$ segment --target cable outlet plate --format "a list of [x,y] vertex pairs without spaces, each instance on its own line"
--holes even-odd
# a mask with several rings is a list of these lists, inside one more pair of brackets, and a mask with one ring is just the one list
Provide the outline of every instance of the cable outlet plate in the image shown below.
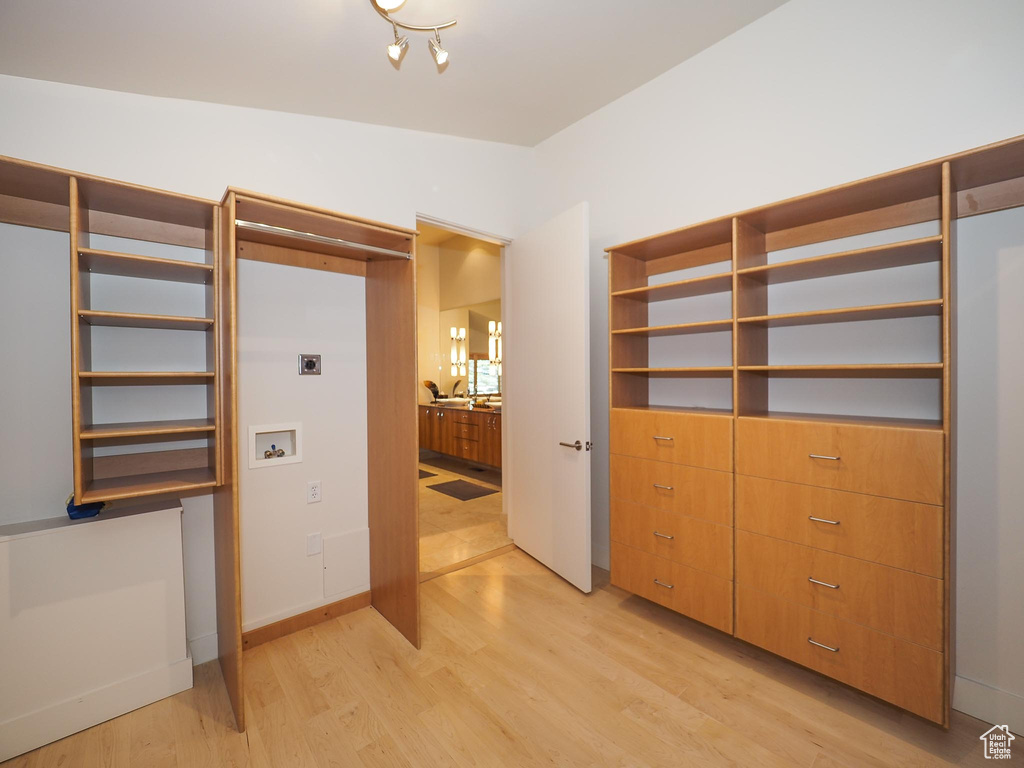
[[299,354],[298,358],[299,366],[299,375],[321,375],[321,355],[317,354]]

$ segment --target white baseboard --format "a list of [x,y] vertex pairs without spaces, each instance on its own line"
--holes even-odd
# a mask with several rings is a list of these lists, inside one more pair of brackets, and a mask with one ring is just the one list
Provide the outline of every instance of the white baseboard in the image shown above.
[[194,638],[188,640],[193,666],[205,663],[218,658],[219,653],[217,632]]
[[1006,725],[1015,733],[1024,736],[1024,696],[996,688],[961,676],[956,676],[952,708],[994,725]]
[[192,687],[192,660],[187,657],[174,663],[66,700],[0,724],[0,762],[19,755]]

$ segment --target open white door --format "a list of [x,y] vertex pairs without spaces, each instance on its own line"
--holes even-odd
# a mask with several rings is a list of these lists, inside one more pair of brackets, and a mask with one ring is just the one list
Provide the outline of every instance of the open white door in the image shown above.
[[503,389],[505,445],[502,476],[509,502],[508,515],[509,533],[515,544],[584,592],[591,591],[589,276],[589,207],[583,202],[508,245],[504,261]]

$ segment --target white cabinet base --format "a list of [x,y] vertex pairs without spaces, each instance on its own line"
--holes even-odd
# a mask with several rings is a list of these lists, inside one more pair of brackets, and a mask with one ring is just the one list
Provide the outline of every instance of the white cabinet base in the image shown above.
[[64,518],[0,526],[0,681],[0,762],[191,687],[192,667],[186,646],[180,503],[163,501],[105,510],[99,517],[75,522]]

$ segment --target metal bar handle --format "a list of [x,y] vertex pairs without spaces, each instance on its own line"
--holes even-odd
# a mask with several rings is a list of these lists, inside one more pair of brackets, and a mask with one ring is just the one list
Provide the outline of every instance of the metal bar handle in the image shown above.
[[655,577],[654,583],[659,586],[669,589],[673,589],[674,585],[664,583]]
[[811,521],[823,523],[831,525],[840,525],[840,521],[830,520],[813,516],[808,516],[808,519]]
[[580,440],[576,440],[574,443],[560,442],[559,445],[565,447],[573,448],[577,451],[581,451],[583,446]]
[[813,459],[817,459],[833,461],[839,461],[841,457],[837,456],[833,456],[814,454],[813,453],[808,456]]
[[656,441],[674,441],[674,437],[668,436],[658,436],[656,435],[652,437]]
[[654,482],[653,487],[660,489],[667,490],[674,490],[673,486],[664,485],[656,483],[655,484]]
[[808,577],[808,581],[814,584],[823,586],[832,589],[838,589],[841,587],[837,584],[832,584],[815,579],[811,577]]
[[654,536],[659,537],[665,539],[672,540],[675,538],[674,535],[668,535],[657,531],[653,531]]
[[809,643],[815,646],[822,648],[831,652],[838,653],[840,649],[839,647],[832,647],[825,644],[820,643],[814,640],[810,636],[807,639]]

